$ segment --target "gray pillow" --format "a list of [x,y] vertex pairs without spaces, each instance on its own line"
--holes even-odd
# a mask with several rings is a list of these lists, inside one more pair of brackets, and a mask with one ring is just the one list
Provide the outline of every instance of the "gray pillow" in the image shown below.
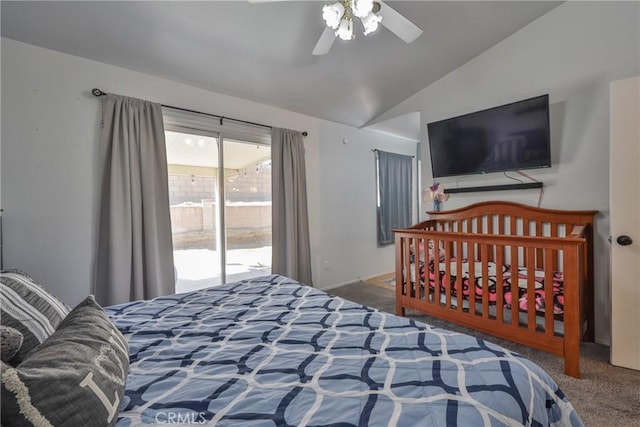
[[16,270],[0,272],[0,325],[11,327],[19,331],[24,337],[22,345],[9,364],[15,366],[23,360],[29,352],[47,339],[70,310],[69,306],[48,292],[26,274]]
[[8,326],[0,326],[0,358],[2,362],[8,363],[15,355],[19,350],[23,342],[23,335],[20,331]]
[[2,363],[1,386],[1,425],[21,426],[44,425],[79,427],[98,427],[115,425],[119,408],[123,397],[129,365],[128,344],[91,295],[71,311],[49,338],[29,354],[24,361],[15,368]]

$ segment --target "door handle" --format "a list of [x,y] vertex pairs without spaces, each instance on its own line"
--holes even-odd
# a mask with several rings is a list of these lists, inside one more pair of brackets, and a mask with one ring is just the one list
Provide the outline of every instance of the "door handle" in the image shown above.
[[620,235],[622,236],[618,236],[616,240],[619,245],[624,246],[632,245],[633,241],[630,236],[624,235]]

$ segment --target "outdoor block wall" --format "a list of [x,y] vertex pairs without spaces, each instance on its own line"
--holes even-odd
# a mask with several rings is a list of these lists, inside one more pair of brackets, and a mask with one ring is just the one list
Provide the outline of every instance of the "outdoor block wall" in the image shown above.
[[[263,164],[259,167],[253,165],[237,170],[225,170],[225,199],[229,202],[262,202],[271,200],[271,169]],[[168,183],[169,189],[170,205],[177,205],[188,202],[200,203],[203,199],[213,199],[217,185],[217,176],[181,175],[170,173]]]
[[202,199],[211,199],[215,193],[217,178],[210,176],[169,175],[169,197],[171,206],[189,202],[193,202],[200,203]]
[[[229,247],[256,247],[271,245],[271,170],[267,167],[256,167],[251,164],[248,168],[228,172],[225,184],[227,243]],[[205,248],[215,249],[217,216],[215,200],[217,176],[179,175],[169,175],[169,188],[171,219],[174,249]]]
[[[216,213],[216,207],[214,203],[210,201],[203,201],[202,203],[196,204],[191,203],[171,206],[171,220],[173,233],[183,233],[197,231],[210,231],[215,229]],[[243,229],[271,227],[271,202],[256,202],[254,203],[227,203],[225,220],[227,228]]]
[[266,168],[264,167],[256,168],[256,165],[251,165],[243,169],[238,170],[236,175],[228,175],[225,181],[226,200],[233,202],[261,202],[271,200],[271,171],[270,167]]

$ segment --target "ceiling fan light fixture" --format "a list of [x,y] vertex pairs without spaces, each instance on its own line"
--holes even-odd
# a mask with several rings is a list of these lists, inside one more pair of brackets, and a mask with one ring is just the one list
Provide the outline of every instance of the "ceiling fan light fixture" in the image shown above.
[[374,5],[374,0],[351,0],[351,8],[354,15],[360,18],[363,18],[367,16],[372,12]]
[[344,18],[341,22],[335,34],[338,37],[343,40],[351,40],[354,38],[353,31],[353,20]]
[[364,27],[364,34],[365,36],[377,30],[380,22],[382,21],[382,16],[376,14],[371,11],[367,16],[361,19],[362,23]]
[[345,13],[345,8],[343,4],[339,2],[329,5],[325,5],[322,10],[323,14],[322,16],[327,26],[333,29],[338,29],[341,23],[341,21]]
[[[327,26],[324,29],[313,50],[313,55],[326,55],[337,37],[343,40],[353,40],[355,36],[353,28],[353,21],[359,19],[363,27],[365,36],[378,30],[380,23],[406,43],[411,43],[423,33],[421,29],[382,0],[332,0],[334,4],[326,4],[322,10],[322,16]],[[279,1],[277,0],[251,0],[255,1]]]

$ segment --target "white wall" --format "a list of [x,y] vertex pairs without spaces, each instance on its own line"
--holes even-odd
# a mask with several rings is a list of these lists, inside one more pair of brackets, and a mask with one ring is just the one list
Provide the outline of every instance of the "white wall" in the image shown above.
[[[27,272],[72,306],[90,293],[95,242],[98,189],[98,143],[100,112],[100,101],[89,93],[92,88],[205,112],[309,132],[305,139],[314,285],[324,288],[394,270],[393,247],[377,249],[375,245],[375,191],[371,148],[375,147],[414,154],[416,144],[368,131],[360,130],[248,101],[3,38],[2,43],[2,140],[1,189],[4,224],[5,268],[19,268]],[[350,141],[346,147],[335,145],[345,137]],[[351,234],[355,240],[344,241]]]
[[[599,209],[596,227],[596,341],[606,343],[610,341],[609,252],[609,100],[609,82],[638,74],[640,67],[640,2],[566,2],[386,113],[379,120],[416,111],[421,113],[422,122],[423,188],[433,181],[429,159],[426,123],[547,93],[550,97],[552,160],[553,168],[525,171],[529,175],[543,182],[545,186],[542,207],[565,209]],[[537,205],[539,194],[537,190],[510,191],[454,194],[446,204],[447,209],[484,200],[509,200]],[[500,174],[440,179],[447,188],[468,186],[514,183]]]
[[377,248],[376,221],[376,205],[375,170],[375,154],[372,150],[377,149],[415,156],[417,145],[414,141],[400,144],[384,135],[372,132],[367,135],[366,140],[362,140],[360,130],[346,126],[326,123],[320,127],[321,149],[319,155],[319,161],[326,170],[319,188],[318,203],[322,204],[322,214],[318,224],[317,235],[311,237],[317,246],[315,261],[321,263],[313,265],[314,271],[321,271],[327,283],[345,284],[345,277],[368,278],[394,271],[395,265],[389,266],[388,261],[394,259],[393,245],[381,249]]

